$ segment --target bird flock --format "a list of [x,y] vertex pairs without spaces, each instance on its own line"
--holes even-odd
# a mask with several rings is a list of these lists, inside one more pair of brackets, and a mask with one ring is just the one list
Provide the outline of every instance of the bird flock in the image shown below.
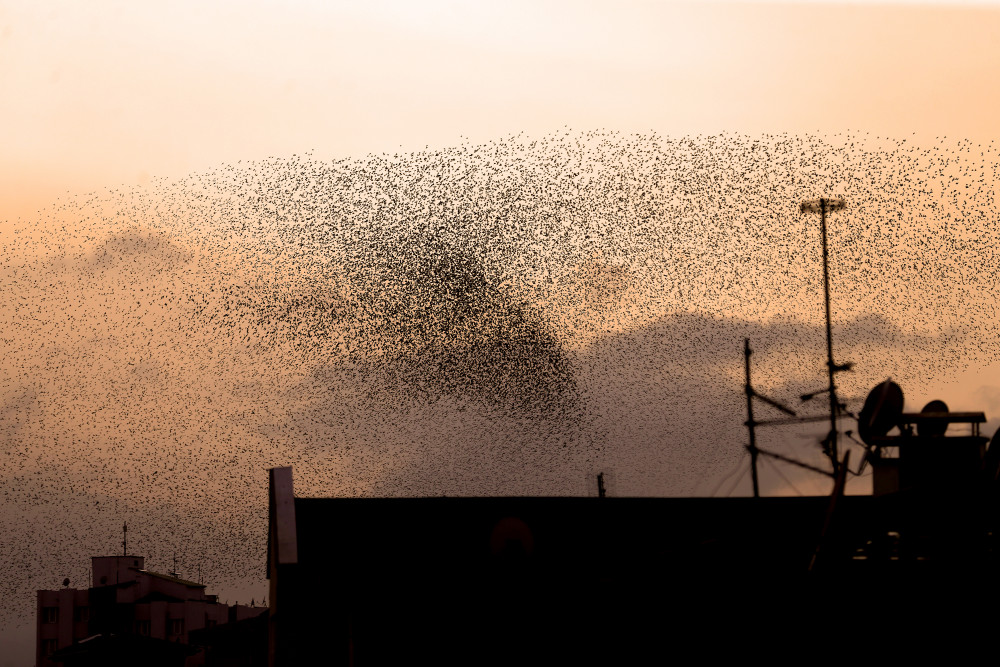
[[[597,471],[607,473],[612,495],[684,495],[708,492],[743,461],[742,338],[752,339],[756,387],[781,401],[823,386],[824,335],[818,217],[799,213],[799,202],[821,196],[843,197],[847,208],[829,216],[835,347],[839,358],[857,366],[841,379],[843,395],[856,399],[889,374],[905,387],[997,362],[997,146],[943,138],[922,142],[864,134],[664,137],[566,129],[543,137],[511,136],[488,143],[330,161],[311,154],[227,164],[210,171],[69,197],[29,218],[6,222],[0,257],[0,432],[2,593],[9,602],[2,625],[32,620],[35,589],[53,588],[67,575],[75,586],[88,586],[89,556],[120,552],[122,522],[129,524],[129,548],[161,571],[178,555],[182,576],[200,577],[230,600],[263,597],[268,467],[291,464],[300,495],[595,495]],[[822,456],[801,440],[776,446],[803,458]]]

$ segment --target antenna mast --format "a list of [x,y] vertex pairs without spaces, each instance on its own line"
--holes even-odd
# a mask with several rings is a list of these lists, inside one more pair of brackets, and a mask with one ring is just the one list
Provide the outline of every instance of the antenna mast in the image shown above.
[[123,549],[123,556],[127,556],[127,521],[123,525],[123,539],[122,543]]
[[750,357],[752,353],[749,338],[745,338],[744,354],[745,360],[745,389],[747,404],[747,409],[748,417],[747,424],[749,432],[749,443],[748,448],[751,458],[751,467],[753,491],[753,497],[759,498],[759,487],[757,461],[759,451],[756,445],[755,428],[756,424],[753,413],[753,400],[754,392],[751,384],[750,367]]
[[828,257],[826,214],[844,208],[845,202],[841,199],[831,199],[822,198],[804,202],[800,206],[800,213],[820,212],[821,225],[825,313],[827,350],[828,388],[830,407],[830,430],[824,443],[824,450],[832,463],[834,475],[838,472],[840,464],[837,451],[839,434],[837,426],[838,413],[840,408],[836,393],[835,373],[851,369],[852,364],[848,363],[839,365],[834,362],[833,356]]
[[[744,341],[745,377],[745,390],[747,406],[749,441],[747,448],[750,452],[754,497],[759,497],[759,485],[757,465],[758,454],[762,454],[812,471],[830,475],[837,481],[842,466],[846,468],[847,456],[842,463],[838,457],[838,441],[839,435],[837,423],[841,407],[836,393],[835,373],[852,369],[852,363],[836,364],[833,359],[827,235],[826,214],[844,208],[845,203],[842,199],[816,199],[800,203],[800,213],[820,212],[821,220],[824,296],[827,354],[828,387],[824,390],[802,395],[802,401],[808,401],[816,395],[825,392],[829,394],[830,404],[829,420],[830,430],[823,442],[823,450],[832,463],[832,473],[828,473],[813,466],[758,447],[756,443],[756,426],[802,423],[825,420],[827,417],[799,416],[788,407],[755,391],[751,383],[750,357],[752,353],[748,337]],[[757,421],[754,417],[753,398],[757,398],[788,415],[792,418]]]
[[[786,461],[785,457],[760,449],[756,444],[756,426],[763,425],[812,421],[811,417],[798,417],[797,413],[778,401],[767,397],[753,389],[750,372],[750,357],[752,353],[750,346],[749,338],[744,338],[745,373],[745,391],[747,399],[747,408],[748,418],[745,423],[749,432],[749,444],[746,448],[750,451],[754,497],[760,497],[757,466],[757,458],[760,453]],[[753,408],[753,398],[758,398],[767,404],[791,416],[791,420],[774,420],[758,421],[754,419]],[[795,461],[790,461],[798,465],[804,465]]]

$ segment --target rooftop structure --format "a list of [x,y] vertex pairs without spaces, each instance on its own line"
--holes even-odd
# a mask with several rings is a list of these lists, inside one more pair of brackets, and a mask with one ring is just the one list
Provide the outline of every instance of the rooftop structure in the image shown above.
[[911,632],[934,629],[945,611],[953,619],[974,614],[973,600],[1000,592],[990,574],[997,563],[993,542],[999,512],[995,491],[989,483],[969,488],[969,493],[940,497],[918,489],[899,489],[876,496],[725,498],[295,498],[290,468],[271,469],[268,574],[270,581],[270,664],[402,664],[408,662],[494,664],[622,662],[632,650],[738,658],[765,628],[779,629],[784,647],[813,650],[829,641],[831,628],[876,599],[879,633],[852,639],[857,647],[873,647],[894,628]]
[[216,596],[207,594],[205,584],[147,570],[143,555],[95,556],[92,560],[93,586],[87,589],[66,588],[38,591],[36,666],[43,667],[58,665],[84,665],[137,664],[138,659],[144,663],[195,667],[205,663],[201,651],[190,643],[190,632],[258,615],[266,609],[219,603]]

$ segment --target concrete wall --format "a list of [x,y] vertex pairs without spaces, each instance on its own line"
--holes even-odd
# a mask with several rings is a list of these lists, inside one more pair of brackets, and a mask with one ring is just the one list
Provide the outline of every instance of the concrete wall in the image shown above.
[[92,558],[93,586],[111,585],[137,580],[137,570],[144,569],[144,556],[101,556]]
[[[37,627],[36,640],[36,662],[39,666],[55,664],[42,656],[45,640],[55,639],[57,649],[69,646],[75,641],[88,636],[87,614],[89,610],[89,601],[88,590],[65,588],[60,590],[38,591],[36,618]],[[51,623],[46,609],[55,609],[55,619]],[[86,610],[81,617],[76,610]]]

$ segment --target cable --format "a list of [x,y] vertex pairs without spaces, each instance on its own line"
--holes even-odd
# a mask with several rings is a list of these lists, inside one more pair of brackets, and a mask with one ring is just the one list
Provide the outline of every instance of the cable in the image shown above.
[[773,462],[769,460],[769,462],[773,470],[775,470],[780,477],[800,496],[804,496],[795,486],[781,471],[779,467]]
[[727,474],[723,476],[709,495],[709,497],[715,497],[720,487],[728,480],[732,477],[732,475],[739,471],[744,462],[743,460],[739,460]]
[[740,476],[736,478],[736,481],[726,494],[726,497],[729,497],[749,470],[749,466],[743,469],[743,470]]

